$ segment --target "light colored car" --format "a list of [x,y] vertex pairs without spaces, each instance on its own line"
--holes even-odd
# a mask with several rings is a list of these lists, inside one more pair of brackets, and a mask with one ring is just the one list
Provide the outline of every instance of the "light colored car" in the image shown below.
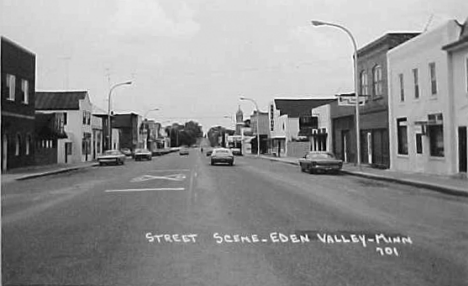
[[179,152],[180,155],[189,155],[189,149],[187,148],[181,148]]
[[124,155],[129,156],[133,156],[133,152],[128,148],[123,148],[120,150]]
[[234,163],[234,156],[231,150],[230,149],[222,148],[215,148],[217,149],[213,149],[211,156],[211,165],[214,165],[218,163],[226,163],[232,166]]
[[303,158],[299,159],[300,168],[302,172],[314,173],[318,171],[327,172],[331,172],[338,173],[342,168],[343,163],[342,160],[336,158],[333,154],[329,152],[317,151],[311,151],[306,154]]
[[110,164],[122,165],[124,164],[127,156],[118,150],[107,150],[100,156],[97,159],[100,165],[100,166]]
[[136,149],[134,153],[134,157],[136,161],[140,161],[144,159],[148,160],[152,160],[152,152],[146,149]]

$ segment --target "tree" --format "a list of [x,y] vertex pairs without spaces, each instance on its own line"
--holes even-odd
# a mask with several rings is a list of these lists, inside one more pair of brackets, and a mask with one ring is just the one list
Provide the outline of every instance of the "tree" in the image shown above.
[[203,135],[202,127],[198,123],[193,121],[189,121],[182,125],[175,123],[171,126],[165,128],[167,134],[169,134],[171,141],[171,147],[177,147],[185,145],[190,146],[196,143]]

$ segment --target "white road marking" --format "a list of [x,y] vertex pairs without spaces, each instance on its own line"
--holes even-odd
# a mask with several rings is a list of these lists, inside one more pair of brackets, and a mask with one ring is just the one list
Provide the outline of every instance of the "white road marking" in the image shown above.
[[107,190],[104,192],[136,192],[153,191],[172,191],[185,190],[185,188],[146,188],[142,189],[129,189],[111,190]]
[[140,182],[159,179],[165,180],[176,181],[182,181],[187,177],[183,174],[175,174],[171,175],[162,176],[144,175],[133,179],[129,182]]

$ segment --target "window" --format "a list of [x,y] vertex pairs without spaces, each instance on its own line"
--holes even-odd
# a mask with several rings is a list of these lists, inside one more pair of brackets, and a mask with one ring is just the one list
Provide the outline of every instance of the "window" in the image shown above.
[[83,119],[82,123],[85,124],[86,124],[87,118],[87,114],[86,113],[88,112],[84,111],[83,112]]
[[368,82],[367,75],[366,71],[362,71],[360,75],[360,87],[361,95],[368,95]]
[[20,135],[21,134],[17,134],[16,138],[15,151],[15,156],[19,156],[20,154],[21,137]]
[[63,113],[63,122],[64,126],[67,125],[67,113],[65,113],[67,112]]
[[442,112],[437,114],[428,114],[428,121],[430,124],[427,129],[429,138],[430,150],[430,155],[437,157],[444,157],[444,147],[443,124],[443,116]]
[[6,77],[6,83],[8,90],[8,98],[6,99],[13,101],[15,100],[15,93],[16,85],[15,87],[16,80],[15,76],[10,74],[7,74]]
[[416,153],[418,154],[422,154],[422,135],[421,133],[417,133],[416,136]]
[[30,154],[31,137],[31,136],[32,135],[27,135],[26,143],[25,154],[28,155]]
[[430,71],[431,89],[431,94],[433,95],[437,94],[437,89],[436,72],[436,67],[435,63],[430,63],[429,66]]
[[382,84],[383,86],[382,79],[382,69],[380,65],[378,65],[373,68],[373,92],[374,98],[378,98],[382,97],[383,93],[382,92]]
[[27,80],[22,79],[21,82],[21,88],[23,97],[22,100],[23,103],[28,104],[29,102],[29,84]]
[[401,102],[404,102],[405,98],[404,91],[404,79],[403,74],[399,74],[399,78],[400,90],[400,98]]
[[87,124],[90,125],[91,125],[91,113],[89,112],[87,112]]
[[408,149],[407,128],[407,119],[405,118],[401,118],[397,119],[397,130],[398,150],[398,154],[408,155]]
[[418,69],[413,69],[414,88],[414,95],[415,99],[418,99],[419,97],[419,90],[418,73]]

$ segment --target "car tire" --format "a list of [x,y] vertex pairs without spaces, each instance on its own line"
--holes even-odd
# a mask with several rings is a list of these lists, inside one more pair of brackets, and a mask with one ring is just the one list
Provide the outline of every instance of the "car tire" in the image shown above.
[[211,161],[211,165],[215,165],[214,161]]
[[315,172],[313,168],[311,167],[308,168],[308,173],[310,174],[314,174]]
[[301,172],[305,172],[304,166],[305,165],[301,164],[300,165]]
[[103,166],[105,164],[103,162],[99,162],[99,166]]

